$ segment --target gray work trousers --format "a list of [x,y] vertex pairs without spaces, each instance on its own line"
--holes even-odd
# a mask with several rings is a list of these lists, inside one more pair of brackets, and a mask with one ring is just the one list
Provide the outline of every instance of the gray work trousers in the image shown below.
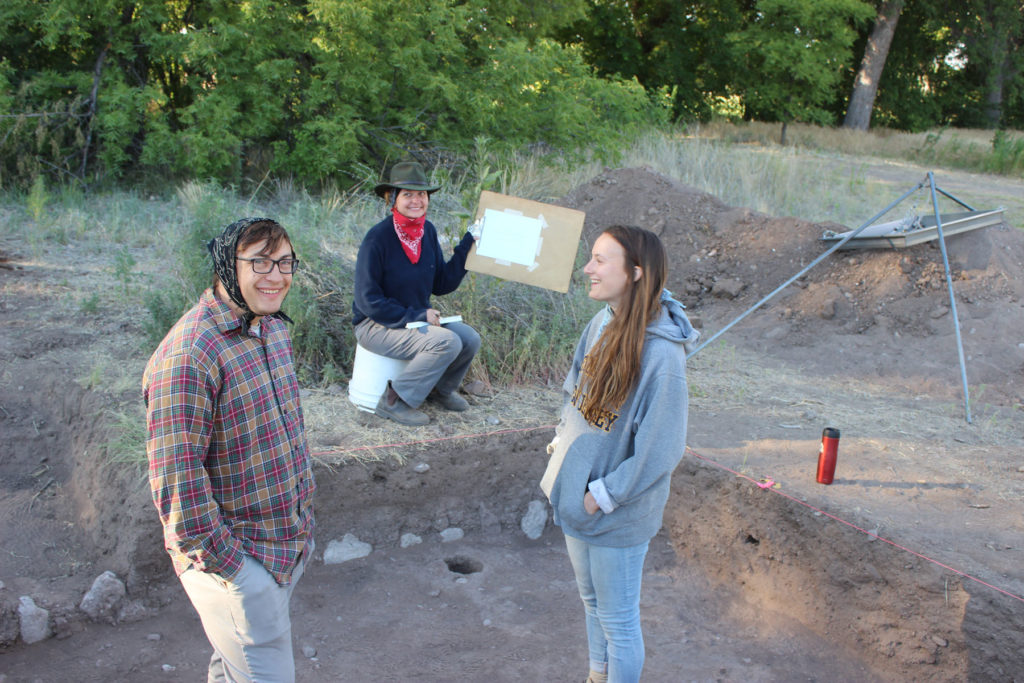
[[247,683],[269,681],[276,683],[291,683],[295,679],[289,604],[295,585],[302,575],[308,558],[308,553],[300,559],[288,586],[281,586],[259,561],[248,555],[244,556],[243,566],[231,582],[219,576],[189,568],[179,578],[202,623],[205,632],[214,650],[208,666],[207,683]]
[[414,408],[419,407],[433,389],[444,395],[458,390],[481,344],[481,336],[471,327],[459,321],[442,326],[427,325],[413,329],[385,327],[367,318],[356,325],[354,331],[358,343],[366,349],[381,356],[410,361],[402,373],[391,381],[392,388],[405,403]]

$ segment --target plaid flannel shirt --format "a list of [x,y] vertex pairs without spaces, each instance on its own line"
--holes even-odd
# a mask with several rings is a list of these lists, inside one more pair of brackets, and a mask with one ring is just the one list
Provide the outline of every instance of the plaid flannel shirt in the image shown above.
[[243,553],[258,559],[282,586],[289,583],[292,572],[307,543],[312,543],[314,482],[293,363],[291,342],[284,320],[264,316],[257,332],[244,332],[241,320],[208,289],[197,303],[170,331],[149,361],[142,382],[147,411],[149,478],[153,499],[163,524],[164,542],[178,576],[190,566],[231,580],[243,565]]

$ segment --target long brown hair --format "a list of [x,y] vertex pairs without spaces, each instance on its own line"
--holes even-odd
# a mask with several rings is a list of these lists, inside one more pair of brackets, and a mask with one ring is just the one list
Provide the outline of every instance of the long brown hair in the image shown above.
[[612,318],[583,362],[582,371],[585,388],[579,409],[588,422],[595,423],[605,411],[619,409],[635,385],[640,373],[640,365],[646,328],[659,317],[661,294],[666,282],[668,266],[665,249],[656,233],[637,227],[616,225],[608,228],[603,232],[622,246],[625,253],[625,270],[631,274],[636,266],[641,269],[641,277],[635,281],[628,277],[627,290]]

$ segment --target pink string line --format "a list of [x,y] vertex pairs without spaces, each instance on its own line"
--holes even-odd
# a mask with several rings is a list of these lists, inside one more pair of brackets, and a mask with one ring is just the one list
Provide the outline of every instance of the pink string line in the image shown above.
[[[973,581],[1023,603],[1023,597],[993,585],[980,579],[862,528],[837,516],[813,506],[778,489],[772,488],[776,482],[770,478],[756,480],[696,452],[688,445],[685,450],[695,457],[754,484],[763,490],[769,490],[787,499],[858,531],[951,572],[966,579]],[[555,424],[531,427],[499,430],[494,431],[434,438],[379,445],[373,445],[314,452],[313,456],[319,456],[388,448],[395,448],[463,439],[480,438],[548,429],[554,429]]]
[[910,549],[883,537],[877,535],[841,518],[813,506],[778,489],[771,488],[775,482],[769,478],[759,481],[727,467],[707,457],[701,455],[687,445],[686,451],[698,459],[711,464],[740,478],[750,481],[762,489],[766,489],[784,497],[791,501],[808,508],[844,525],[848,526],[867,535],[965,578],[980,584],[1019,601],[1024,603],[1024,598],[943,563],[939,561]]

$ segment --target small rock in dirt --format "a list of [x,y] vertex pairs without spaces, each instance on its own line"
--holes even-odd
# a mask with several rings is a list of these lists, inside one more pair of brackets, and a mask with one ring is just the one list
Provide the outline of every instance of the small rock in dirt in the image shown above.
[[163,664],[161,667],[162,671],[167,672],[172,672],[176,670],[176,666],[168,664]]
[[317,650],[314,646],[306,644],[302,646],[302,652],[305,657],[311,659],[317,656]]
[[400,548],[407,548],[422,543],[422,538],[416,534],[410,533],[403,533],[400,538]]
[[152,641],[159,641],[162,639],[162,635],[158,633],[151,633],[146,636],[147,640]]
[[522,531],[529,539],[534,540],[538,539],[542,534],[547,521],[547,507],[541,500],[531,500],[526,513],[521,520],[520,525]]
[[421,462],[414,466],[413,470],[418,473],[424,473],[430,470],[430,465],[427,463],[423,463]]
[[833,319],[835,317],[836,309],[836,300],[832,299],[829,299],[822,304],[819,315],[822,319],[829,320]]
[[463,386],[463,391],[470,395],[477,396],[485,396],[487,391],[487,385],[483,382],[479,380],[474,380],[467,383]]
[[346,534],[341,541],[335,540],[330,541],[327,548],[324,553],[324,564],[339,564],[354,559],[365,557],[372,552],[372,546],[367,543],[359,541],[357,537],[351,534]]
[[934,643],[940,647],[947,647],[949,642],[945,639],[938,636],[933,635],[931,638]]
[[486,418],[486,422],[491,425],[497,425],[501,423],[500,419],[494,416],[490,416]]
[[21,638],[27,644],[32,644],[49,638],[51,634],[49,622],[49,611],[37,606],[30,596],[21,596],[19,600],[20,604],[18,608]]
[[459,540],[464,537],[464,533],[462,529],[457,527],[450,527],[440,531],[441,538],[443,542],[449,542]]
[[936,307],[930,314],[931,319],[937,319],[942,317],[949,313],[949,308],[945,306],[941,306]]
[[90,589],[83,598],[79,606],[92,620],[102,620],[111,623],[116,623],[116,611],[126,594],[125,584],[112,572],[107,570],[95,579]]
[[51,626],[52,636],[58,640],[63,640],[72,636],[75,631],[73,625],[66,615],[57,615],[51,617]]
[[734,299],[744,290],[745,284],[738,280],[733,278],[724,278],[715,282],[711,295],[722,298]]
[[118,611],[116,622],[121,623],[130,623],[140,621],[155,615],[155,610],[148,608],[145,604],[138,600],[132,600],[124,603]]

